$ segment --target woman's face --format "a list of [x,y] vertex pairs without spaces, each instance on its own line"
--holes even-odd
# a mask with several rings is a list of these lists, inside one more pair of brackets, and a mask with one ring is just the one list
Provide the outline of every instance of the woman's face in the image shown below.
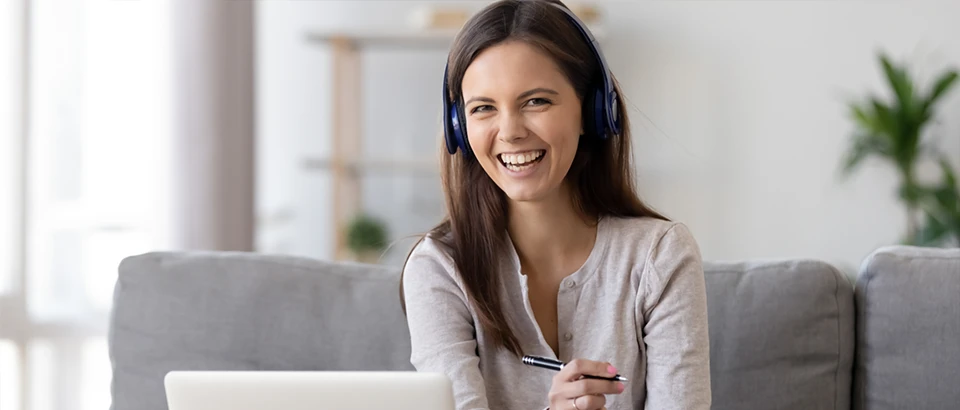
[[470,145],[480,164],[493,181],[514,201],[534,202],[552,199],[558,194],[576,153],[581,130],[581,103],[572,85],[551,58],[524,42],[511,41],[488,48],[475,57],[466,70],[462,83],[467,132]]

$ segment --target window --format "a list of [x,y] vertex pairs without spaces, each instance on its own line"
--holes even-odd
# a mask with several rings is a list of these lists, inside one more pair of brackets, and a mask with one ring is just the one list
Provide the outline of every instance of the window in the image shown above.
[[166,184],[169,101],[166,2],[119,2],[108,0],[17,0],[0,2],[0,102],[0,313],[0,408],[14,410],[102,410],[109,406],[110,367],[106,341],[107,324],[118,263],[126,256],[168,247],[165,231],[168,205]]
[[17,350],[18,346],[9,340],[0,340],[0,409],[19,409],[21,405],[20,395],[21,391],[20,380],[19,352]]
[[20,265],[20,225],[19,211],[23,197],[20,193],[21,145],[23,135],[22,128],[22,93],[21,89],[23,61],[23,1],[0,1],[0,91],[0,136],[0,409],[20,409],[22,404],[22,345],[16,342],[23,330],[19,287]]
[[16,261],[17,211],[21,197],[17,195],[19,180],[20,141],[22,136],[20,124],[22,116],[20,110],[22,95],[20,91],[22,60],[22,3],[18,1],[5,1],[0,4],[0,90],[4,90],[0,95],[0,298],[13,291],[16,267]]

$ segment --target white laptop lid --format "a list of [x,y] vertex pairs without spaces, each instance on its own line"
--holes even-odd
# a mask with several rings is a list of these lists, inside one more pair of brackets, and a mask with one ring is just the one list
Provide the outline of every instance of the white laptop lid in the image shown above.
[[172,371],[165,376],[165,386],[169,410],[355,410],[454,410],[454,404],[451,381],[443,374],[393,371],[389,372],[277,372],[255,371]]

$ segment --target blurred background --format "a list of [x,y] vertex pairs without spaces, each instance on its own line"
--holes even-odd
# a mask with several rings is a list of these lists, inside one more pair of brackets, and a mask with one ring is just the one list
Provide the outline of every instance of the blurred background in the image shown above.
[[[92,410],[110,407],[110,366],[106,339],[117,265],[126,256],[157,250],[237,250],[400,265],[417,235],[431,228],[444,214],[437,167],[441,81],[446,52],[459,24],[489,1],[0,0],[0,410]],[[904,242],[933,246],[958,246],[960,210],[949,175],[960,168],[960,96],[946,74],[960,66],[960,1],[631,1],[595,0],[568,3],[593,27],[624,90],[632,124],[640,192],[653,206],[693,229],[706,260],[813,258],[828,261],[852,276],[865,256],[877,247]],[[880,56],[890,57],[890,72],[884,72]],[[849,161],[857,164],[844,179],[842,170]]]

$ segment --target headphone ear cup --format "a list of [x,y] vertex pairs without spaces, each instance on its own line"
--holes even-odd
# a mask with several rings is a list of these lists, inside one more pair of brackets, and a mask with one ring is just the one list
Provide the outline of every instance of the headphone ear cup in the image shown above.
[[458,114],[457,119],[459,123],[459,128],[460,132],[459,137],[461,141],[461,147],[468,156],[473,156],[472,148],[469,143],[467,131],[466,116],[462,105],[458,104],[456,105]]
[[603,90],[598,88],[595,93],[594,101],[595,123],[596,135],[598,139],[603,140],[608,137],[606,122],[606,107]]
[[463,120],[463,112],[460,108],[460,104],[453,103],[450,108],[450,112],[449,114],[453,130],[453,138],[458,148],[468,155],[472,154],[466,135],[466,131],[465,124]]
[[605,112],[604,102],[602,94],[602,90],[592,90],[588,93],[583,105],[584,109],[583,127],[585,132],[598,139],[604,139],[607,137],[604,122],[606,113]]
[[454,154],[458,148],[457,145],[456,132],[453,119],[454,119],[452,108],[449,105],[445,99],[444,102],[444,110],[442,114],[442,119],[444,131],[444,138],[447,150],[449,154]]
[[621,135],[622,129],[619,114],[619,102],[620,102],[618,93],[613,90],[609,105],[604,104],[606,110],[607,110],[606,114],[608,117],[610,132],[617,135]]
[[592,137],[595,131],[595,93],[588,91],[585,95],[582,105],[582,116],[581,120],[582,124],[582,134]]

